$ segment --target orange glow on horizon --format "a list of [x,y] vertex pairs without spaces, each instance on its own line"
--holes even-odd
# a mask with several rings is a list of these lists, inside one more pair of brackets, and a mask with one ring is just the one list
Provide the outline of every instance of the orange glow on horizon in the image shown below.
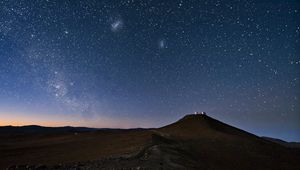
[[34,125],[47,126],[51,127],[60,126],[68,126],[74,124],[74,126],[77,126],[78,123],[73,122],[57,121],[51,121],[43,120],[38,118],[26,117],[12,117],[10,118],[1,118],[0,122],[0,126],[10,126],[8,125],[15,126],[19,126]]
[[[0,112],[0,126],[18,126],[35,125],[52,127],[65,126],[75,126],[101,128],[130,128],[145,127],[146,122],[139,120],[133,120],[124,118],[120,120],[121,119],[115,119],[107,117],[101,116],[90,118],[84,118],[80,115],[75,114],[73,115],[58,115],[44,114],[22,113],[6,113]],[[137,124],[138,121],[141,124]]]

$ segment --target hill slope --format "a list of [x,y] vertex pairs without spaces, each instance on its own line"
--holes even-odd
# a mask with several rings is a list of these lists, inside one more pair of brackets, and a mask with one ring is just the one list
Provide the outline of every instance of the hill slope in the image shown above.
[[[204,115],[198,114],[194,115],[190,114],[192,115],[187,115],[178,121],[174,123],[158,129],[161,131],[172,135],[186,139],[190,138],[213,137],[220,137],[219,135],[223,134],[224,135],[237,135],[241,137],[255,137],[255,136],[247,132],[226,124],[210,117],[206,115]],[[214,136],[217,135],[219,136]]]
[[173,124],[163,127],[157,130],[164,136],[175,139],[182,142],[189,150],[187,151],[193,155],[197,164],[197,168],[218,169],[296,169],[300,167],[299,161],[300,157],[299,150],[286,148],[264,139],[216,120],[206,115],[188,115]]

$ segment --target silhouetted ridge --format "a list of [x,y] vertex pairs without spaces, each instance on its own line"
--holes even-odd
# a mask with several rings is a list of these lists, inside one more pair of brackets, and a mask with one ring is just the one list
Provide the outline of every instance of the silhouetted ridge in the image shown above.
[[237,135],[241,137],[253,137],[257,138],[257,136],[229,125],[215,119],[209,116],[202,114],[190,114],[185,116],[181,119],[174,123],[161,128],[162,131],[170,134],[182,136],[198,136],[200,135],[205,136],[209,135],[210,136],[215,136],[220,133],[228,135]]
[[66,132],[84,132],[95,131],[99,130],[95,128],[79,127],[73,127],[69,126],[59,127],[47,127],[35,125],[28,125],[24,126],[4,126],[0,127],[0,133],[6,134],[23,133],[25,134],[30,133],[49,133]]

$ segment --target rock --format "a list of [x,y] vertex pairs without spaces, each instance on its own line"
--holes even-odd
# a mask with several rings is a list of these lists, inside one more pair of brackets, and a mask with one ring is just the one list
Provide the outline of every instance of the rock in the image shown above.
[[46,170],[47,168],[47,166],[43,165],[37,165],[35,168],[35,170]]
[[16,168],[18,170],[26,170],[26,166],[28,165],[17,165]]
[[52,169],[62,169],[62,165],[56,165],[52,167],[54,168]]
[[9,167],[5,170],[14,170],[18,167],[15,165]]
[[26,169],[29,170],[34,170],[36,168],[32,165],[26,165]]

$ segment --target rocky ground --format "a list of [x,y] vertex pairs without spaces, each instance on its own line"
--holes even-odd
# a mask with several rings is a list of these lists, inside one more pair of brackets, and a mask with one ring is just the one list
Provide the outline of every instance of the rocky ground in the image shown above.
[[137,153],[134,153],[125,155],[121,155],[117,157],[110,157],[103,159],[84,162],[80,162],[67,164],[61,164],[49,166],[43,165],[24,165],[12,166],[7,169],[9,170],[93,170],[97,169],[120,170],[132,170],[130,169],[139,170],[164,169],[194,169],[198,168],[191,165],[196,165],[196,162],[183,143],[155,134],[153,134],[151,143]]

